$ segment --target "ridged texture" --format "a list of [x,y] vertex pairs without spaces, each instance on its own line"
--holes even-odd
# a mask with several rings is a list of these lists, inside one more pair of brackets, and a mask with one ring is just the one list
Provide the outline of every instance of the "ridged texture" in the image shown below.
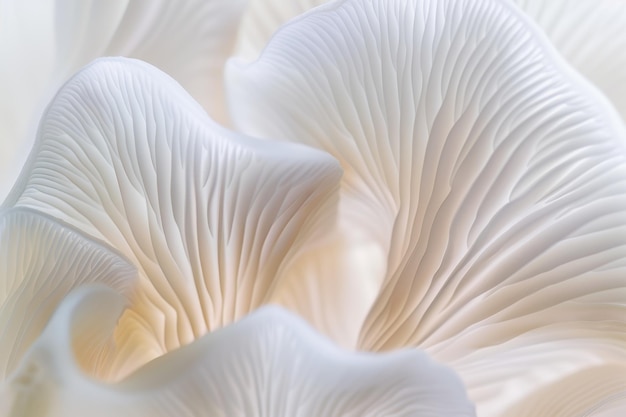
[[37,125],[45,106],[64,82],[79,69],[94,59],[103,56],[125,56],[141,59],[156,66],[177,80],[218,122],[227,123],[228,119],[224,104],[223,69],[226,59],[232,54],[236,40],[239,21],[246,5],[247,0],[184,0],[173,3],[168,1],[124,0],[42,0],[35,3],[12,0],[0,2],[0,90],[4,99],[0,101],[0,145],[3,151],[0,155],[0,200],[4,198],[15,181],[33,143]]
[[576,69],[600,89],[610,100],[626,121],[626,58],[626,2],[611,0],[512,0],[539,25],[562,56]]
[[[329,4],[289,23],[274,36],[258,60],[250,64],[231,62],[227,71],[230,105],[236,125],[245,132],[264,137],[298,141],[329,151],[344,167],[339,219],[349,231],[362,231],[366,242],[376,242],[387,255],[387,275],[362,329],[359,347],[383,351],[404,346],[421,346],[455,367],[464,377],[481,415],[505,415],[509,405],[569,374],[590,366],[581,356],[603,362],[604,347],[617,344],[623,347],[626,324],[626,139],[619,117],[583,79],[570,70],[517,9],[503,1],[448,0],[440,1],[345,1]],[[559,341],[563,350],[573,351],[566,367],[540,360],[542,355],[523,355],[526,347],[543,341],[548,356],[550,343]],[[610,360],[623,360],[623,354],[616,354]]]
[[452,371],[431,361],[426,354],[416,351],[406,351],[380,355],[350,353],[340,350],[310,329],[303,321],[276,307],[265,307],[231,326],[209,334],[189,345],[155,360],[122,382],[106,386],[85,378],[72,361],[70,347],[80,342],[89,328],[102,328],[119,314],[114,292],[98,288],[83,288],[67,298],[18,371],[0,391],[0,399],[10,415],[39,415],[43,412],[50,417],[96,416],[155,417],[187,416],[270,417],[378,417],[383,416],[412,417],[469,417],[474,415],[473,407],[467,399],[460,381]]
[[282,269],[299,250],[324,231],[324,226],[333,220],[336,190],[342,172],[335,160],[323,153],[297,145],[267,143],[231,133],[213,123],[196,103],[169,77],[147,64],[127,59],[98,60],[80,72],[59,92],[44,116],[33,154],[6,205],[32,208],[58,218],[119,250],[137,267],[140,277],[140,291],[116,330],[116,338],[121,345],[120,363],[108,370],[116,378],[146,361],[194,340],[208,331],[237,320],[266,301],[279,283]]
[[[0,213],[0,382],[14,370],[27,350],[43,330],[46,324],[61,301],[71,290],[87,284],[97,283],[110,287],[129,299],[136,281],[136,271],[129,262],[118,254],[43,215],[27,210],[5,210]],[[107,361],[103,351],[100,357],[87,349],[77,353],[76,361],[96,367]]]
[[291,19],[311,9],[328,1],[329,0],[249,0],[245,11],[241,20],[235,52],[236,55],[247,60],[256,59],[271,37],[274,32],[282,25]]

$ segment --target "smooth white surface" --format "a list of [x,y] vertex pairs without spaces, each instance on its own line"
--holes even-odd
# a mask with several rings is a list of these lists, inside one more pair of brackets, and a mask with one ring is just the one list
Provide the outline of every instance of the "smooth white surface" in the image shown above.
[[174,416],[283,417],[344,416],[453,417],[474,416],[473,407],[466,398],[462,384],[452,371],[431,361],[426,354],[416,351],[404,351],[382,356],[342,351],[313,331],[301,320],[284,310],[276,307],[264,307],[235,324],[207,335],[188,345],[153,361],[122,382],[110,385],[102,385],[84,376],[73,361],[72,348],[88,340],[85,336],[97,326],[105,329],[120,312],[112,307],[118,300],[114,292],[103,287],[83,287],[66,298],[41,337],[28,353],[21,367],[0,390],[10,415],[83,416]]

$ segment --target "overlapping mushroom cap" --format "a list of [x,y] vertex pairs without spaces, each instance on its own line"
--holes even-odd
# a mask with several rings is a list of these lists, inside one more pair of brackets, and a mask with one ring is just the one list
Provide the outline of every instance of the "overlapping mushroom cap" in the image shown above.
[[[4,238],[6,277],[22,269],[32,251],[39,264],[23,272],[7,290],[2,317],[8,332],[27,336],[3,338],[3,350],[8,352],[3,398],[8,415],[80,415],[93,408],[98,415],[251,415],[369,415],[390,414],[407,415],[473,415],[460,381],[451,371],[431,362],[422,352],[410,351],[380,356],[342,352],[283,310],[265,309],[223,331],[202,335],[239,319],[269,300],[291,258],[325,230],[324,224],[333,220],[335,190],[342,171],[329,155],[297,145],[271,144],[231,133],[211,122],[185,92],[163,73],[138,61],[114,59],[98,61],[79,73],[63,87],[44,115],[36,145],[23,176],[6,203]],[[42,318],[31,322],[13,305],[37,305],[40,300],[76,287],[78,292],[65,298],[37,341],[31,335],[41,331]],[[105,385],[91,381],[89,375],[116,381],[156,357],[161,357],[120,382]],[[35,239],[39,247],[18,250],[10,246]],[[104,252],[103,245],[120,249],[126,257]],[[84,287],[84,280],[116,288]],[[119,292],[128,294],[126,312]],[[60,303],[57,296],[43,305]]]
[[[597,92],[566,66],[515,8],[505,3],[465,1],[421,2],[335,2],[291,23],[272,38],[259,60],[249,65],[232,63],[228,73],[231,84],[231,107],[236,126],[253,135],[295,140],[326,150],[337,158],[345,169],[339,217],[348,237],[355,229],[377,243],[388,256],[381,289],[362,323],[356,322],[360,348],[382,350],[410,345],[425,348],[460,371],[483,412],[516,415],[506,408],[518,400],[524,409],[528,393],[569,398],[574,392],[551,386],[552,382],[589,369],[609,358],[623,360],[626,211],[625,141],[621,120]],[[621,372],[607,371],[620,380],[607,396],[624,389]]]
[[[315,9],[278,30],[255,62],[233,61],[226,71],[230,115],[236,128],[263,141],[218,127],[173,80],[146,64],[126,59],[100,60],[80,72],[61,89],[43,116],[33,153],[1,212],[0,249],[7,283],[0,318],[0,332],[18,336],[2,339],[5,414],[77,415],[94,406],[103,415],[363,415],[474,415],[456,375],[426,357],[426,353],[458,372],[481,416],[604,415],[620,408],[626,391],[624,323],[626,287],[626,145],[622,120],[601,96],[562,61],[518,9],[499,0],[375,1],[341,0]],[[347,348],[377,352],[407,347],[414,350],[382,354],[348,353],[334,347],[285,310],[270,307],[245,317],[266,303],[280,303]],[[244,59],[259,54],[258,46],[242,37],[238,49]],[[17,305],[39,305],[43,307],[30,321]],[[36,257],[38,264],[31,270],[20,263]],[[298,12],[314,3],[294,2]],[[85,267],[99,271],[86,278]],[[43,324],[58,305],[45,331]]]

